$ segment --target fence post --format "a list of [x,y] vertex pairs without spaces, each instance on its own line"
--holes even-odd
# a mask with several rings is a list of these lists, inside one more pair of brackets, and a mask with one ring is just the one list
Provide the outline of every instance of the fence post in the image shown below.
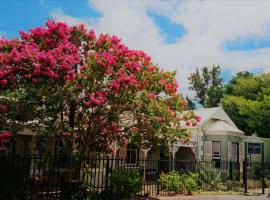
[[265,168],[264,163],[264,143],[262,143],[261,146],[262,146],[261,149],[262,153],[261,154],[262,158],[261,161],[262,167],[261,165],[262,171],[262,194],[265,194],[265,177],[264,170],[265,170],[264,166]]
[[107,194],[108,194],[109,184],[109,179],[108,181],[109,177],[109,157],[107,157],[106,162],[106,167],[105,182],[105,189]]
[[241,177],[240,179],[241,175],[241,166],[240,168],[241,164],[240,166],[240,161],[237,161],[238,177],[237,175],[238,179],[237,179],[240,183],[240,181]]
[[229,162],[229,179],[232,180],[233,175],[232,171],[233,171],[232,167],[233,169],[233,164],[231,160]]
[[161,159],[157,160],[158,164],[157,175],[156,179],[157,183],[157,195],[159,195],[160,191],[159,184],[160,170],[160,164],[161,160],[159,160]]
[[265,171],[264,167],[264,163],[262,163],[262,194],[265,194],[265,178],[264,169]]
[[247,162],[245,159],[243,162],[243,178],[244,188],[244,192],[247,193]]

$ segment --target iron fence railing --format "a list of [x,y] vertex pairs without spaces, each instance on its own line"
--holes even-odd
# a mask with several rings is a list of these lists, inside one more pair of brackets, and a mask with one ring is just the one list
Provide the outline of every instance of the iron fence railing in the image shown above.
[[[167,173],[174,170],[180,173],[203,173],[205,169],[212,168],[221,174],[222,180],[231,180],[240,181],[241,174],[240,163],[236,162],[224,161],[215,162],[209,161],[191,161],[177,160],[173,161],[168,159],[138,159],[134,162],[130,162],[125,158],[90,157],[81,158],[68,156],[62,157],[34,157],[36,156],[26,157],[10,156],[8,157],[0,157],[0,193],[2,197],[7,199],[11,196],[15,196],[19,199],[34,199],[68,199],[69,194],[73,193],[79,185],[87,185],[93,190],[98,192],[108,188],[110,184],[109,178],[112,171],[117,170],[128,171],[137,170],[140,174],[143,180],[143,185],[140,194],[143,195],[149,194],[154,195],[165,193],[160,186],[159,181],[161,173]],[[256,165],[250,165],[250,172],[247,172],[249,178],[255,176],[259,177],[256,171]],[[200,188],[201,190],[205,189],[205,185],[201,183]],[[265,166],[270,168],[270,165],[265,164]]]

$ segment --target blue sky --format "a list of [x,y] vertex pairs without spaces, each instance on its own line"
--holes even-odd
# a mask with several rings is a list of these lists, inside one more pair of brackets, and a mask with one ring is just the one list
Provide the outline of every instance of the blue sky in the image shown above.
[[0,4],[1,10],[0,35],[9,38],[19,37],[19,30],[25,31],[37,26],[43,26],[48,18],[72,24],[85,23],[88,28],[92,28],[98,33],[117,34],[127,46],[136,49],[142,49],[152,56],[155,63],[159,63],[164,68],[170,70],[177,70],[179,74],[177,77],[184,92],[188,93],[188,85],[187,76],[198,67],[219,65],[223,68],[222,75],[227,83],[235,73],[244,70],[259,73],[270,70],[270,13],[270,2],[265,1],[260,3],[237,1],[224,1],[214,2],[210,0],[200,1],[181,1],[173,0],[166,2],[159,0],[140,1],[78,0],[1,0]]
[[51,11],[59,9],[63,10],[66,13],[71,15],[75,17],[84,18],[94,18],[102,16],[98,11],[91,7],[91,4],[86,0],[2,0],[0,3],[1,7],[0,18],[1,16],[0,27],[0,31],[3,32],[5,37],[10,38],[16,37],[19,35],[18,32],[20,30],[27,30],[34,27],[39,26],[43,26],[47,20],[47,19],[52,18],[50,14]]

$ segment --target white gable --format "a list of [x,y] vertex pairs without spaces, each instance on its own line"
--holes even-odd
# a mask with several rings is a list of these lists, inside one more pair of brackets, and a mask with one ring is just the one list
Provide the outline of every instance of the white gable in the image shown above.
[[212,134],[216,135],[223,134],[233,134],[241,137],[245,134],[240,130],[239,130],[235,124],[221,107],[216,107],[212,108],[203,108],[196,110],[194,110],[195,114],[201,116],[201,120],[199,124],[197,125],[207,134]]
[[234,123],[226,113],[223,109],[224,108],[219,107],[215,107],[213,108],[202,108],[194,111],[196,114],[197,115],[201,116],[201,120],[199,124],[199,126],[203,127],[210,119],[226,121],[228,124],[236,128],[238,127],[234,124]]
[[216,120],[208,129],[207,127],[206,134],[217,133],[234,133],[239,135],[243,135],[244,133],[236,127],[235,127],[231,125],[227,122],[222,120]]

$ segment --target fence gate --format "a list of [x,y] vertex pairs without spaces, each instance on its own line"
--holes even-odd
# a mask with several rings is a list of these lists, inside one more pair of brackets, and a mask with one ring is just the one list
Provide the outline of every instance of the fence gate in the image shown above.
[[245,193],[250,192],[256,193],[260,193],[264,194],[265,192],[265,188],[267,187],[266,183],[266,179],[270,177],[268,177],[268,172],[270,164],[268,163],[260,163],[243,161],[243,181]]

